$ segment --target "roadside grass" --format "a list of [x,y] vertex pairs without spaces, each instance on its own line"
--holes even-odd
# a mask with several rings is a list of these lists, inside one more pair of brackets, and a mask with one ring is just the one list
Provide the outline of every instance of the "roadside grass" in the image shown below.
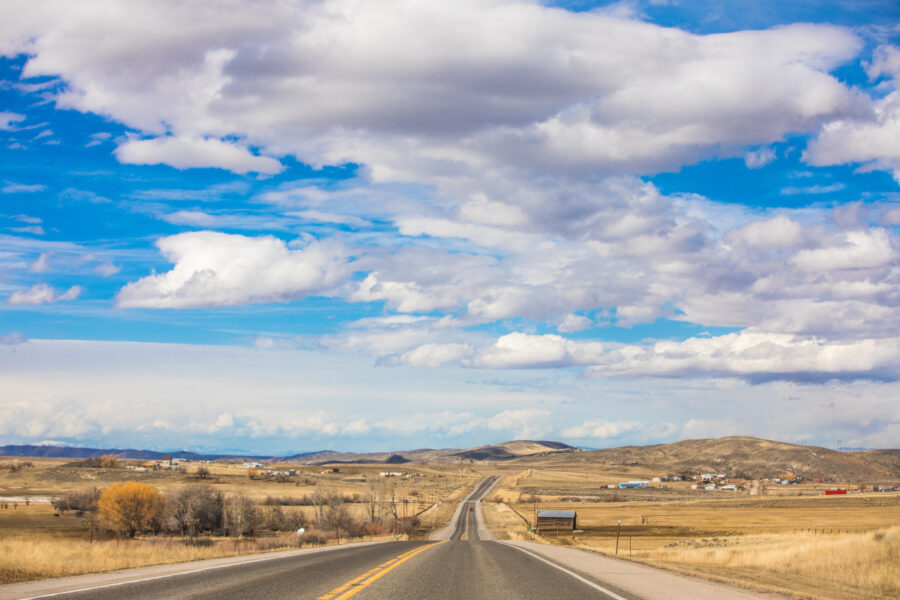
[[785,590],[802,597],[844,600],[863,598],[883,600],[900,598],[900,526],[863,533],[819,535],[810,533],[728,537],[677,542],[657,549],[638,553],[635,558],[649,563],[726,581],[738,581],[754,587]]
[[227,545],[219,543],[208,546],[190,546],[176,540],[160,541],[128,540],[124,541],[106,540],[89,543],[85,541],[51,537],[29,538],[18,536],[0,539],[0,584],[36,579],[58,577],[146,566],[238,555],[233,543]]

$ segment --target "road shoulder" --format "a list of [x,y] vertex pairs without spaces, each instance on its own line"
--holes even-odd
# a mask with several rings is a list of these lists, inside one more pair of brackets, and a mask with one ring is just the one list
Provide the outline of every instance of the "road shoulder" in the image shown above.
[[645,600],[670,600],[674,598],[689,598],[697,600],[788,600],[788,597],[774,594],[748,591],[723,584],[697,579],[656,568],[616,559],[578,549],[514,540],[500,542],[532,553],[578,573],[604,583],[631,596]]

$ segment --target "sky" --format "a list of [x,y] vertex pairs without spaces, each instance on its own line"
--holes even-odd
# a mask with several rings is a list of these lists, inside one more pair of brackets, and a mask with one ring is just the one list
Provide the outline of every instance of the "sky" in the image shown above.
[[355,451],[463,447],[512,439],[550,439],[595,448],[740,434],[831,447],[900,447],[900,5],[895,0],[538,2],[526,0],[386,1],[326,0],[122,1],[8,0],[0,24],[0,442],[281,454],[326,449]]

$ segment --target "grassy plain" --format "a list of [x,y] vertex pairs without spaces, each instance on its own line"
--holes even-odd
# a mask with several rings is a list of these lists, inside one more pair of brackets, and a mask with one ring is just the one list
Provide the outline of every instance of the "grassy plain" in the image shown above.
[[618,556],[696,575],[810,599],[900,598],[900,527],[892,527],[900,522],[900,493],[863,493],[824,497],[822,485],[775,486],[776,495],[751,496],[746,492],[692,490],[687,482],[666,483],[666,489],[609,490],[605,484],[628,479],[649,479],[654,474],[637,472],[599,473],[594,469],[543,468],[509,471],[484,505],[487,523],[502,538],[531,539],[528,529],[535,509],[576,510],[578,533],[547,531],[537,537],[538,541],[573,546],[615,555],[618,535]]
[[[481,476],[473,470],[454,466],[392,465],[337,465],[336,469],[279,463],[270,466],[278,470],[294,469],[297,474],[284,481],[248,477],[248,469],[228,463],[188,464],[178,470],[136,470],[123,467],[141,465],[141,461],[124,461],[120,469],[74,468],[70,459],[33,458],[17,460],[33,465],[16,471],[0,468],[0,583],[186,561],[295,547],[298,541],[295,535],[261,531],[255,538],[238,540],[225,536],[200,536],[191,544],[182,536],[155,535],[132,539],[119,539],[96,523],[91,544],[91,521],[72,512],[58,513],[47,500],[67,493],[106,486],[119,481],[139,481],[153,485],[165,495],[185,485],[203,482],[226,495],[242,494],[255,500],[264,522],[267,513],[275,509],[273,500],[285,514],[301,512],[311,521],[316,507],[291,504],[323,489],[351,498],[366,499],[368,481],[380,481],[384,487],[381,504],[393,502],[400,517],[418,516],[419,526],[416,535],[426,535],[431,528],[443,526],[449,519],[457,501],[469,491]],[[350,501],[346,505],[353,519],[364,520],[367,510],[366,503]],[[381,478],[380,471],[401,471],[414,476]],[[209,476],[198,480],[197,471],[202,466],[209,470]],[[386,534],[362,539],[391,539]],[[18,459],[0,459],[0,463],[10,464]]]

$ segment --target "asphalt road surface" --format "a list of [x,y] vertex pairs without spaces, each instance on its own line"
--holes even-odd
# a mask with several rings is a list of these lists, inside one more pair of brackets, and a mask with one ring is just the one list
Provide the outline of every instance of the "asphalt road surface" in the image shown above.
[[346,548],[141,580],[107,587],[91,588],[43,596],[69,600],[110,600],[124,598],[131,600],[183,599],[200,600],[258,599],[262,600],[301,599],[343,600],[352,596],[357,600],[388,598],[393,600],[454,599],[474,600],[545,599],[559,600],[593,598],[623,600],[621,596],[603,594],[596,583],[560,568],[543,559],[508,545],[479,539],[476,516],[477,502],[494,481],[489,477],[465,500],[448,540],[433,542],[391,542]]

